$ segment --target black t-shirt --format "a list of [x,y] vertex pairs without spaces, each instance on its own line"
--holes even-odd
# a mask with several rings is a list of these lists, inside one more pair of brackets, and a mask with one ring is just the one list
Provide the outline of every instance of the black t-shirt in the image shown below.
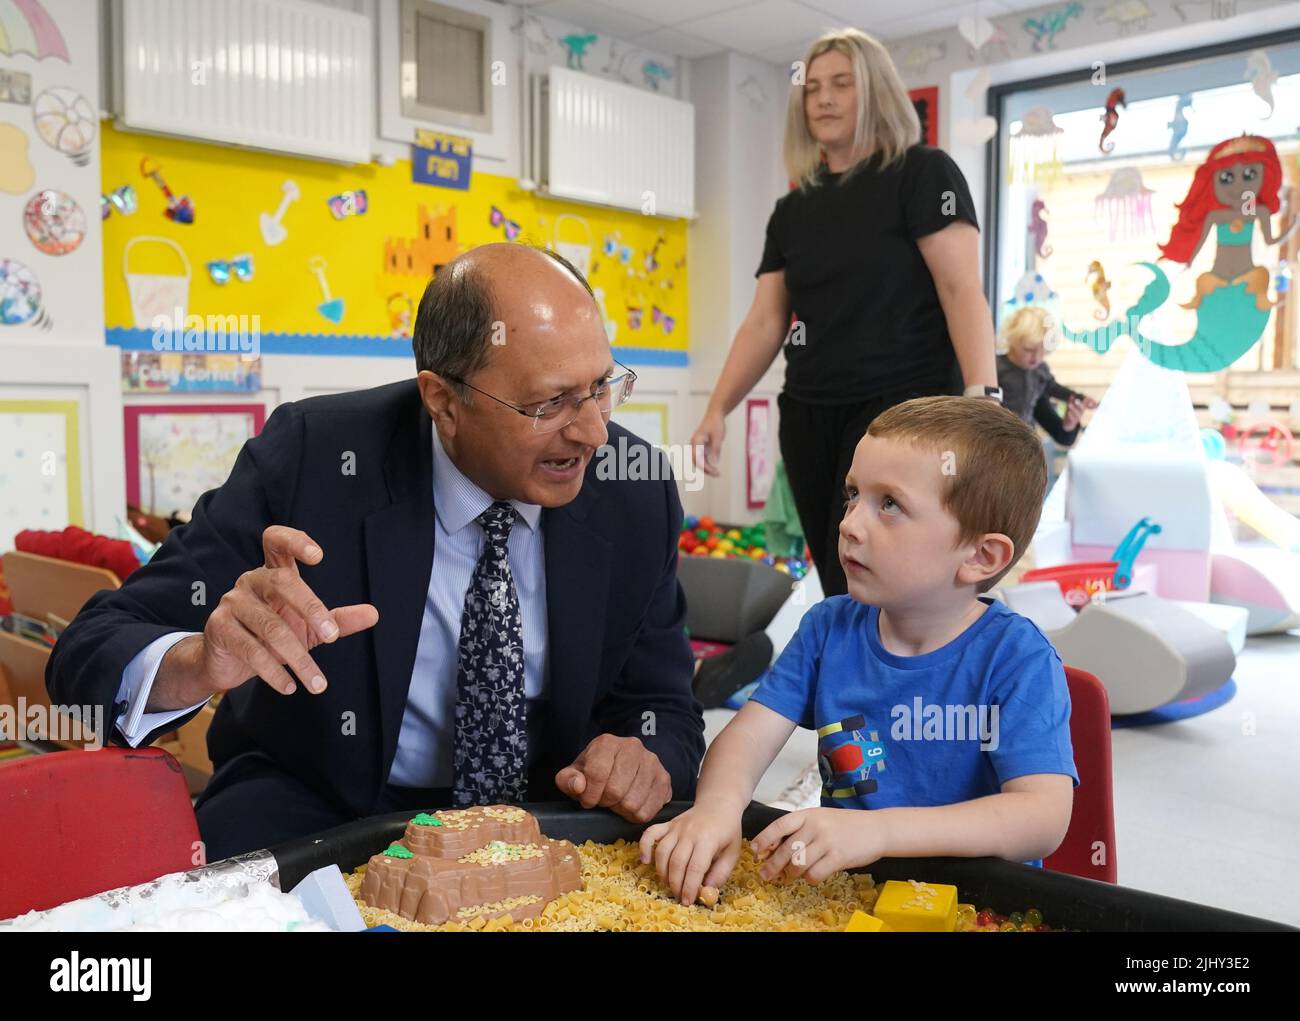
[[904,160],[882,171],[877,156],[840,186],[841,175],[822,170],[818,183],[806,191],[794,190],[779,199],[768,223],[764,253],[756,275],[783,269],[794,315],[803,326],[803,344],[797,344],[795,331],[787,338],[785,392],[798,401],[843,404],[889,395],[950,393],[957,376],[955,355],[933,280],[915,241],[960,219],[979,227],[967,182],[954,161],[940,149],[918,144],[908,150]]

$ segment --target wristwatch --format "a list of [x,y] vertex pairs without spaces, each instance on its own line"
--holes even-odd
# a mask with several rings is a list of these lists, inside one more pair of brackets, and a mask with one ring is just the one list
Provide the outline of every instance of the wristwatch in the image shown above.
[[1000,403],[1003,403],[1003,391],[1001,387],[980,385],[967,386],[962,395],[968,397],[986,397],[994,399]]

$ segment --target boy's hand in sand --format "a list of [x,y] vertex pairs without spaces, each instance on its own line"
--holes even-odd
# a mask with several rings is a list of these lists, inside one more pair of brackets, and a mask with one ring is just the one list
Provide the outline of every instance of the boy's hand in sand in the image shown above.
[[740,815],[729,808],[712,808],[697,802],[695,806],[670,821],[646,828],[640,842],[642,864],[654,861],[656,871],[683,905],[693,905],[702,887],[720,888],[730,875],[740,855],[742,834]]
[[886,853],[885,828],[872,811],[828,808],[814,808],[789,813],[770,824],[751,841],[756,858],[764,863],[760,869],[760,877],[766,881],[803,879],[817,885],[836,871],[872,864]]

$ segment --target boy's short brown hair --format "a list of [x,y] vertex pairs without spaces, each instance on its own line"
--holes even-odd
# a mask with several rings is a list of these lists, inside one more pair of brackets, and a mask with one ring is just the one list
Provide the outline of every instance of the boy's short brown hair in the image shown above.
[[1002,533],[1011,539],[1014,546],[1012,559],[1003,571],[981,584],[980,592],[988,591],[1012,568],[1029,544],[1038,525],[1047,484],[1047,470],[1041,442],[1030,427],[1009,410],[987,399],[950,396],[916,398],[890,408],[875,418],[865,432],[872,437],[896,439],[953,456],[936,461],[936,468],[947,480],[941,503],[959,522],[961,544],[987,533]]

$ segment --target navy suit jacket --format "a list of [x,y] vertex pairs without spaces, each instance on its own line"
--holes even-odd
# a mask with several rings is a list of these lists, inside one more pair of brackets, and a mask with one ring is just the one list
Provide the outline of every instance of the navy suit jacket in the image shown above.
[[[380,612],[376,628],[312,650],[329,683],[326,693],[283,696],[255,678],[227,694],[219,703],[207,740],[219,786],[221,766],[246,751],[260,751],[311,788],[358,817],[374,812],[395,755],[429,585],[435,540],[430,423],[414,380],[353,393],[318,397],[282,406],[244,447],[226,483],[198,500],[190,523],[174,530],[151,560],[116,591],[101,591],[89,601],[57,642],[47,668],[47,686],[54,703],[103,706],[108,721],[120,712],[112,705],[126,664],[151,641],[174,630],[202,631],[208,615],[241,574],[263,565],[262,531],[273,523],[302,529],[326,551],[320,565],[299,567],[302,577],[328,607],[370,601]],[[704,748],[702,715],[691,689],[693,659],[684,629],[685,599],[675,573],[682,507],[666,466],[658,481],[598,478],[593,457],[578,496],[568,505],[543,511],[550,693],[542,740],[530,773],[529,800],[556,799],[554,776],[600,733],[639,737],[671,775],[674,799],[691,799]],[[609,442],[645,443],[611,422]]]

